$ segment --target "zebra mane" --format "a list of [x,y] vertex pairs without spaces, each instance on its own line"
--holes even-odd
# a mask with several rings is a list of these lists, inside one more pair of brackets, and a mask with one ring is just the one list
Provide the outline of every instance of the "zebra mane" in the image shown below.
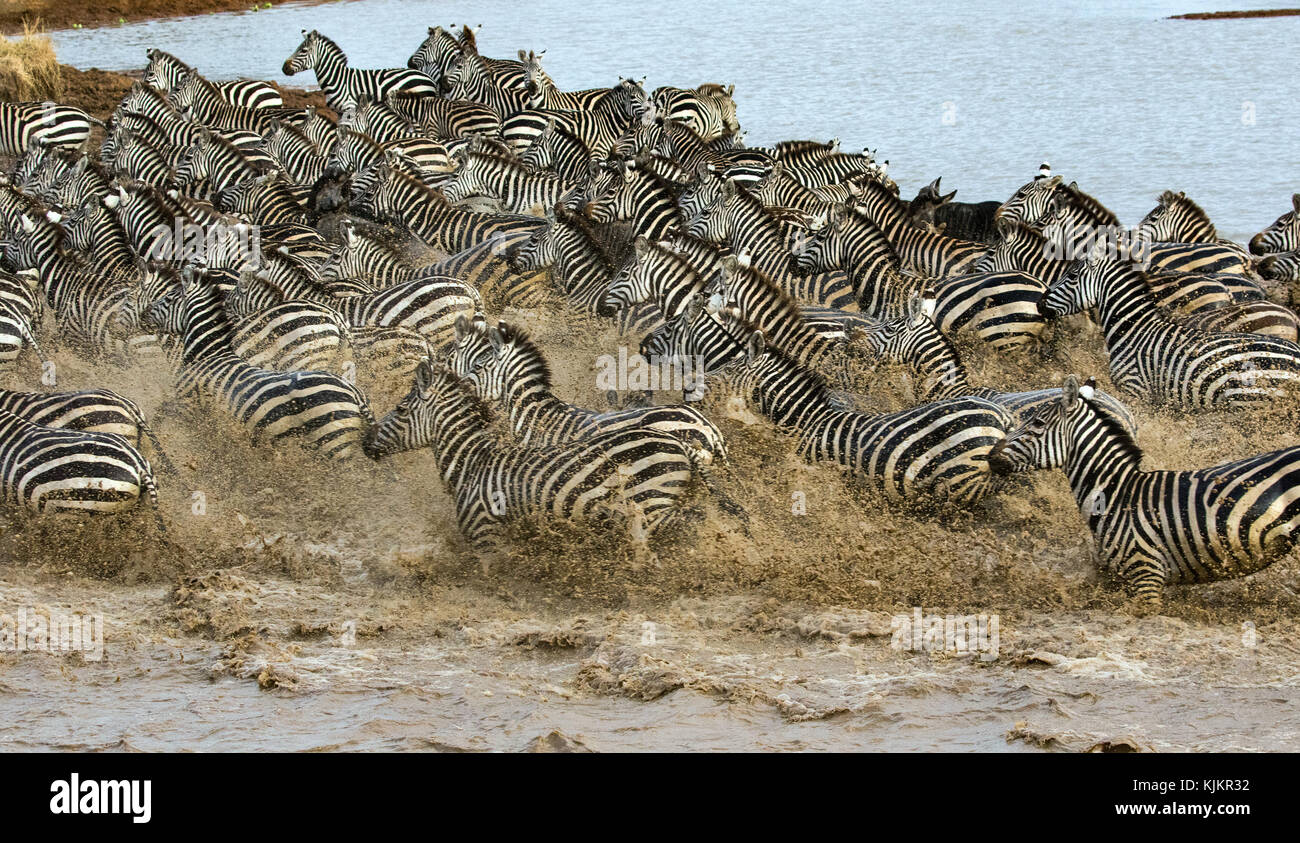
[[1078,400],[1084,403],[1098,420],[1107,435],[1120,443],[1120,448],[1125,457],[1132,459],[1135,465],[1140,465],[1144,456],[1143,451],[1128,428],[1110,412],[1095,404],[1091,400],[1080,395]]
[[[815,332],[804,320],[799,304],[789,292],[770,278],[766,273],[756,267],[737,264],[732,273],[749,272],[755,276],[774,304],[771,313],[777,323],[796,326],[797,334],[802,336],[809,342],[814,341]],[[723,279],[726,284],[726,274],[724,270]]]
[[545,390],[550,391],[553,385],[552,378],[552,372],[548,362],[540,348],[524,330],[510,323],[499,322],[497,327],[506,343],[513,345],[518,349],[521,356],[526,360],[529,371],[540,383]]
[[[817,401],[831,401],[830,389],[823,375],[801,363],[781,349],[770,344],[765,344],[763,353],[775,361],[780,369],[786,374],[785,383],[794,389],[787,388],[782,391],[786,393],[808,390]],[[745,336],[751,335],[757,328],[743,319],[737,319],[739,325],[743,328]]]
[[1182,192],[1164,191],[1157,200],[1160,206],[1180,206],[1195,214],[1208,225],[1213,226],[1212,222],[1207,212]]
[[464,403],[469,407],[476,420],[482,423],[491,432],[495,429],[497,422],[497,416],[492,407],[475,393],[472,384],[457,375],[444,362],[432,362],[431,367],[435,380],[441,378],[446,380],[454,391],[464,399]]
[[1119,218],[1095,198],[1085,193],[1072,183],[1067,185],[1060,185],[1057,189],[1063,191],[1065,196],[1077,207],[1089,214],[1095,223],[1105,225],[1119,225]]
[[477,142],[477,138],[482,136],[476,136],[476,141],[472,143],[470,148],[465,154],[465,161],[461,164],[462,168],[467,164],[470,158],[477,158],[487,161],[496,162],[513,170],[527,171],[525,165],[517,158]]
[[562,205],[557,205],[555,218],[557,223],[564,223],[578,232],[585,248],[592,252],[601,261],[604,268],[610,271],[615,271],[618,267],[595,227],[593,223],[582,215],[570,212]]

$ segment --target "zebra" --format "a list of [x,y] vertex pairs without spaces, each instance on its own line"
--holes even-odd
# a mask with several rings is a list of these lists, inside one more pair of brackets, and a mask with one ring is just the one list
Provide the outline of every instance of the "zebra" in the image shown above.
[[594,315],[608,317],[614,314],[604,304],[605,294],[619,266],[585,217],[565,210],[564,205],[560,204],[547,211],[543,225],[515,247],[509,256],[509,266],[513,272],[524,274],[547,268],[554,285],[570,303]]
[[1145,277],[1149,288],[1162,308],[1178,313],[1195,314],[1228,306],[1235,303],[1255,302],[1265,299],[1265,292],[1262,287],[1243,276],[1231,274],[1175,273],[1153,274],[1148,273]]
[[518,55],[527,77],[526,90],[528,94],[527,107],[533,110],[568,111],[581,111],[591,109],[610,92],[608,88],[601,88],[576,91],[561,91],[541,66],[541,54],[530,51],[526,53],[520,49]]
[[860,297],[848,276],[841,271],[797,273],[791,265],[789,222],[806,226],[806,220],[800,213],[789,216],[768,209],[743,187],[730,180],[725,180],[715,201],[696,215],[686,226],[686,234],[728,246],[733,252],[747,254],[754,266],[764,271],[799,301],[842,310],[856,303]]
[[[1268,254],[1257,263],[1257,270],[1262,278],[1272,281],[1284,281],[1293,282],[1300,281],[1300,251],[1291,251]],[[1292,304],[1297,303],[1292,295],[1291,300]]]
[[183,190],[189,190],[198,182],[206,182],[213,192],[223,190],[233,185],[258,178],[265,174],[266,170],[247,158],[237,147],[220,137],[209,132],[201,132],[195,144],[185,151],[175,171],[174,183]]
[[[1059,399],[1061,388],[1052,388],[1010,393],[972,385],[965,367],[956,348],[935,323],[930,312],[934,304],[914,295],[908,302],[906,315],[885,320],[863,330],[861,336],[877,356],[892,363],[902,364],[913,379],[915,399],[919,402],[931,402],[955,397],[972,396],[986,399],[1005,408],[1017,424],[1026,421],[1039,407]],[[1113,416],[1129,431],[1136,434],[1136,421],[1126,406],[1113,396],[1099,390],[1095,392],[1097,404]]]
[[635,429],[605,432],[544,449],[503,443],[493,429],[493,415],[467,384],[447,368],[422,361],[416,368],[413,386],[407,396],[372,429],[365,442],[365,452],[374,459],[429,445],[455,501],[459,528],[479,557],[485,570],[504,555],[507,525],[512,521],[539,517],[590,524],[623,520],[635,545],[643,546],[680,512],[692,480],[690,459],[681,443],[671,436]]
[[251,431],[254,436],[276,442],[289,438],[300,438],[306,446],[333,458],[352,457],[375,420],[365,397],[346,380],[325,372],[301,371],[279,373],[257,368],[238,358],[231,349],[232,328],[224,312],[222,292],[216,286],[200,278],[182,276],[182,281],[150,306],[145,317],[147,324],[182,340],[177,393],[183,397],[203,395]]
[[[448,31],[439,26],[429,28],[427,37],[408,60],[407,67],[422,72],[436,83],[443,94],[450,92],[450,77],[454,70],[457,59],[465,52],[478,53],[474,31],[467,26],[462,28],[462,32],[459,40]],[[527,75],[522,63],[514,60],[483,57],[488,71],[502,88],[522,90],[527,87]]]
[[825,220],[819,219],[795,232],[786,253],[793,272],[808,275],[838,271],[845,272],[855,302],[862,313],[875,318],[900,314],[908,298],[925,287],[926,279],[900,274],[898,258],[888,238],[870,218],[851,209],[835,206]]
[[264,135],[274,122],[303,123],[308,115],[302,109],[282,108],[246,108],[226,103],[214,85],[195,73],[191,73],[166,95],[166,100],[178,113],[206,127],[230,131],[248,131]]
[[17,275],[0,269],[0,364],[14,363],[18,358],[24,346],[30,346],[38,358],[43,362],[47,359],[36,339],[33,326],[43,310],[44,300],[36,285],[38,280],[30,274]]
[[137,275],[137,257],[121,225],[99,197],[89,197],[82,204],[64,215],[61,222],[68,247],[86,253],[95,271],[104,276],[131,279]]
[[149,461],[121,437],[111,434],[45,427],[6,410],[0,410],[0,482],[5,507],[32,517],[48,514],[92,515],[129,512],[147,498],[160,534],[167,532],[159,511],[157,483]]
[[520,161],[476,149],[476,144],[471,144],[470,150],[457,170],[440,189],[447,200],[457,204],[471,197],[484,196],[497,200],[503,211],[524,214],[536,209],[553,207],[570,188],[561,178],[551,173],[529,171]]
[[377,164],[373,188],[367,193],[354,197],[352,207],[356,212],[380,221],[395,223],[427,244],[448,254],[455,254],[497,235],[530,234],[545,223],[533,217],[481,214],[453,206],[438,192],[431,189],[413,177],[382,162]]
[[[279,91],[269,83],[258,80],[234,80],[214,84],[222,97],[228,104],[244,108],[278,108],[283,106],[283,100]],[[147,85],[165,93],[178,86],[187,75],[196,72],[192,67],[169,53],[156,49],[149,49],[147,53],[148,61],[142,81]]]
[[1254,236],[1249,243],[1249,249],[1252,254],[1261,255],[1289,252],[1300,249],[1300,192],[1292,196],[1293,209],[1282,215],[1269,226]]
[[583,208],[583,213],[596,224],[604,224],[619,220],[629,220],[631,224],[630,238],[642,237],[656,242],[673,235],[683,229],[684,220],[676,200],[678,191],[673,184],[639,161],[634,161],[625,166],[603,167],[601,174],[591,187],[590,197]]
[[18,232],[6,244],[3,257],[7,263],[21,270],[35,271],[64,339],[81,350],[94,356],[125,352],[125,337],[121,316],[122,304],[131,291],[126,280],[104,276],[84,268],[66,256],[63,248],[64,230],[55,220],[59,216],[51,212],[47,215],[24,215]]
[[669,87],[661,87],[652,92],[651,100],[658,114],[668,120],[680,123],[688,127],[706,142],[736,134],[742,130],[736,116],[736,105],[732,96],[735,86],[723,86],[715,84],[704,84],[693,90]]
[[1093,536],[1103,571],[1113,575],[1145,609],[1159,609],[1165,586],[1231,579],[1255,573],[1290,552],[1300,513],[1300,448],[1292,447],[1198,470],[1142,470],[1143,453],[1132,434],[1098,405],[1092,381],[1082,385],[1071,375],[1058,400],[1041,408],[1007,438],[994,461],[1006,460],[1013,468],[1063,468],[1077,503]]
[[834,461],[880,487],[889,501],[923,503],[942,501],[965,507],[980,501],[993,485],[988,455],[1004,441],[1011,420],[1005,409],[984,399],[969,397],[949,399],[894,413],[871,415],[836,408],[824,378],[765,343],[762,331],[754,330],[744,340],[743,360],[732,377],[738,390],[781,429],[797,435],[800,456],[808,462]]
[[906,204],[884,186],[876,182],[867,180],[859,184],[859,195],[855,203],[857,212],[863,213],[877,225],[890,242],[902,266],[922,275],[939,278],[970,271],[974,263],[988,251],[987,244],[940,235],[918,228],[910,223]]
[[630,79],[622,79],[590,107],[580,111],[564,111],[531,109],[512,112],[503,118],[502,133],[504,140],[520,153],[535,141],[550,120],[564,124],[597,158],[607,158],[623,136],[644,118],[650,107],[645,92],[639,83]]
[[166,188],[173,185],[176,172],[172,161],[159,149],[153,146],[140,136],[128,133],[118,136],[113,157],[106,164],[119,176],[157,188]]
[[326,158],[301,128],[274,121],[263,146],[279,168],[295,183],[301,185],[314,184],[324,174]]
[[299,198],[299,194],[283,172],[273,171],[266,175],[238,182],[216,192],[213,198],[217,208],[225,213],[249,220],[260,228],[262,238],[267,241],[270,230],[277,226],[295,226],[306,222],[308,213]]
[[662,405],[604,412],[586,409],[561,400],[553,392],[550,367],[541,351],[525,332],[503,321],[490,328],[479,314],[472,322],[462,316],[456,320],[456,342],[449,358],[452,371],[469,382],[482,400],[500,404],[506,411],[508,428],[521,443],[535,447],[555,446],[600,432],[640,429],[671,436],[684,445],[695,468],[706,473],[709,465],[728,462],[726,441],[719,429],[700,412],[686,405]]
[[503,134],[506,120],[527,108],[528,93],[525,87],[516,87],[508,81],[509,77],[498,77],[493,74],[489,61],[474,51],[462,50],[454,59],[445,80],[445,95],[448,100],[473,102],[489,107],[503,123]]
[[1168,404],[1191,409],[1204,409],[1217,406],[1242,407],[1280,396],[1300,378],[1300,346],[1274,337],[1250,334],[1212,333],[1184,326],[1159,309],[1140,271],[1131,264],[1108,259],[1101,243],[1086,260],[1077,260],[1071,270],[1048,289],[1042,308],[1046,317],[1055,318],[1093,308],[1102,327],[1113,382],[1122,389],[1158,405]]
[[1000,351],[1027,347],[1038,343],[1047,323],[1039,308],[1048,285],[1027,273],[1016,271],[979,272],[950,276],[937,283],[934,290],[935,322],[944,333],[952,334],[965,330],[981,341]]
[[387,95],[384,103],[431,138],[443,140],[480,135],[499,138],[501,131],[501,120],[492,109],[479,103],[464,101],[451,101],[436,97],[393,92]]
[[70,392],[36,393],[0,389],[0,410],[17,415],[38,426],[120,436],[134,448],[139,449],[145,439],[149,441],[153,451],[167,472],[175,471],[140,408],[131,400],[115,392],[105,389],[93,389]]
[[80,153],[88,141],[93,126],[104,127],[103,123],[80,109],[50,101],[40,102],[0,102],[0,155],[20,157],[34,144],[39,143],[50,149],[63,147]]
[[380,101],[390,92],[399,91],[430,95],[438,95],[438,88],[429,77],[418,71],[409,69],[392,69],[366,70],[349,68],[346,55],[337,44],[317,31],[303,31],[303,41],[282,66],[283,75],[290,76],[308,69],[313,70],[330,108],[340,113],[350,106],[354,107],[367,100]]
[[546,270],[520,273],[510,267],[509,256],[515,246],[523,242],[528,235],[510,235],[497,235],[424,268],[424,272],[449,276],[460,279],[480,292],[484,304],[499,309],[509,306],[524,310],[533,310],[550,301],[555,289],[546,281]]
[[547,120],[545,126],[533,141],[519,156],[521,163],[534,171],[548,171],[571,183],[580,183],[589,177],[592,159],[591,153],[585,142],[554,118]]

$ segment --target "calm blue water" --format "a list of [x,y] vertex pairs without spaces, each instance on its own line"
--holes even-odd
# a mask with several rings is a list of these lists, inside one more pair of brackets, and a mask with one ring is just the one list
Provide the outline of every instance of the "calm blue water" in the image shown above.
[[[791,138],[841,138],[845,149],[873,147],[908,196],[937,175],[966,202],[1006,198],[1045,161],[1116,211],[1125,223],[1136,223],[1163,189],[1184,190],[1208,210],[1223,235],[1243,240],[1289,208],[1291,193],[1300,188],[1300,111],[1296,107],[1295,45],[1300,42],[1300,17],[1200,22],[1162,20],[1173,13],[1259,7],[1262,0],[1055,0],[1033,4],[940,0],[900,3],[736,2],[579,3],[572,0],[356,0],[54,33],[61,59],[78,67],[142,68],[149,45],[175,52],[213,78],[246,76],[288,81],[278,70],[307,28],[317,28],[342,44],[356,66],[402,66],[433,24],[483,24],[478,41],[483,54],[506,57],[524,49],[547,50],[544,65],[562,87],[578,89],[613,84],[622,75],[646,76],[646,86],[732,83],[750,145]],[[291,80],[309,85],[310,73]]]

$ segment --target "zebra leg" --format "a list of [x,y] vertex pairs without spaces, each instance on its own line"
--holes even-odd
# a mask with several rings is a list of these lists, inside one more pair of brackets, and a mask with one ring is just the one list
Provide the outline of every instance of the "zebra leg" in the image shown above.
[[1144,554],[1135,554],[1120,562],[1116,567],[1116,574],[1124,584],[1127,592],[1137,604],[1136,609],[1140,615],[1159,611],[1162,605],[1163,591],[1167,581],[1167,570],[1165,565],[1160,559]]
[[151,428],[142,420],[137,420],[137,426],[143,436],[149,440],[151,447],[159,462],[164,472],[171,476],[175,476],[179,473],[177,468],[167,455],[163,449],[161,443]]

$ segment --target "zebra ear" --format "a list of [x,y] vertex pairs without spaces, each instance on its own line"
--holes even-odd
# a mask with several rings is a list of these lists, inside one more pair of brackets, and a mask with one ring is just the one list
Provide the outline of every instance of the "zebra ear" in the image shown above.
[[501,329],[506,323],[498,321],[498,325],[488,329],[487,334],[487,338],[495,353],[500,354],[506,343],[506,340]]
[[415,375],[415,385],[417,390],[422,393],[427,392],[433,382],[434,374],[431,361],[427,357],[421,359],[416,368]]
[[33,232],[36,228],[34,220],[31,217],[24,213],[21,217],[21,225],[24,231],[29,234]]
[[1090,376],[1079,388],[1079,395],[1086,400],[1090,400],[1094,397],[1096,389],[1096,378]]
[[1296,213],[1300,213],[1300,192],[1292,195],[1293,211]]
[[925,309],[923,300],[921,296],[917,294],[913,294],[908,300],[907,305],[907,315],[910,326],[917,326],[925,319]]
[[751,333],[746,342],[745,350],[746,360],[751,362],[759,357],[764,353],[765,347],[765,340],[761,330],[756,329]]
[[649,241],[643,236],[638,236],[633,243],[635,256],[639,259],[645,256],[649,249]]
[[1064,409],[1068,411],[1073,409],[1078,404],[1080,387],[1078,380],[1073,374],[1066,378],[1062,388],[1062,405]]
[[466,336],[470,333],[471,327],[468,319],[463,313],[457,316],[454,325],[454,334],[457,342],[461,341]]
[[742,265],[738,256],[734,254],[730,254],[722,258],[721,262],[723,270],[725,276],[729,276],[735,274]]
[[724,200],[731,200],[737,195],[737,187],[735,182],[730,179],[724,178],[722,193]]

